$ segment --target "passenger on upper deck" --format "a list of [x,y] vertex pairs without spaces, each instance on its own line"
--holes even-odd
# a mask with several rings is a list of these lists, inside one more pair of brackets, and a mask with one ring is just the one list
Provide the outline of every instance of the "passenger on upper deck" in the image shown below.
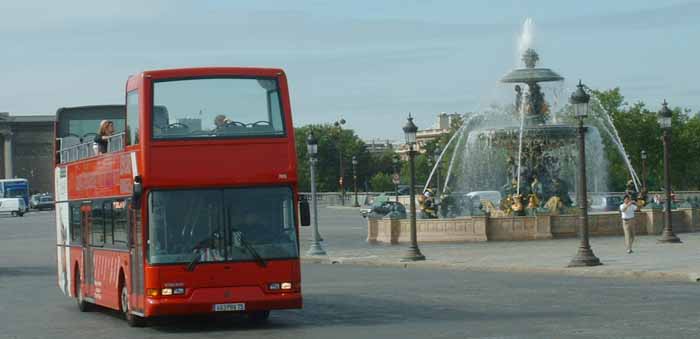
[[219,116],[218,114],[215,118],[214,125],[215,123],[215,128],[222,128],[224,127],[232,121],[224,116],[226,115],[220,114]]
[[103,153],[107,153],[108,145],[108,140],[110,136],[114,133],[114,129],[113,122],[109,120],[102,120],[99,127],[98,134],[95,136],[94,141],[98,146],[98,150],[100,154]]

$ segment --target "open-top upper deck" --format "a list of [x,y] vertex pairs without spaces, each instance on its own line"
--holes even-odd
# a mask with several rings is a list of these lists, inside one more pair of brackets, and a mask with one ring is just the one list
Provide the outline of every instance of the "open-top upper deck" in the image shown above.
[[[231,185],[288,184],[296,182],[296,158],[290,105],[286,77],[281,69],[265,68],[212,67],[146,71],[130,77],[126,85],[126,105],[80,107],[57,112],[57,163],[95,161],[111,155],[96,155],[92,142],[100,120],[115,120],[115,134],[109,141],[108,153],[134,153],[134,175],[140,175],[145,187],[193,187]],[[65,133],[81,119],[89,115],[94,124],[92,132]],[[85,115],[75,114],[76,110],[84,111]],[[85,158],[96,157],[93,161]]]

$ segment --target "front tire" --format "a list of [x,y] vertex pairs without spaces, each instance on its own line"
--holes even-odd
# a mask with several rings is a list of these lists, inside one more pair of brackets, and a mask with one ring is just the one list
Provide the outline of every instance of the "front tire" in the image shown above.
[[130,327],[141,327],[145,325],[145,319],[131,313],[129,307],[129,294],[127,289],[126,284],[122,284],[120,296],[120,307],[125,319]]
[[81,281],[80,276],[80,272],[76,273],[75,282],[75,288],[77,305],[80,312],[86,312],[90,311],[90,307],[91,307],[90,303],[85,300],[84,299],[82,295]]

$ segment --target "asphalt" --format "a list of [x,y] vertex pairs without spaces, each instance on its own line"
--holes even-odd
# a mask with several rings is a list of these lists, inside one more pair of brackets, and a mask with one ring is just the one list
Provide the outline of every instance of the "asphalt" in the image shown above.
[[366,220],[361,217],[357,208],[336,206],[320,208],[319,219],[319,232],[325,240],[321,243],[327,254],[323,256],[311,256],[307,254],[312,232],[310,227],[302,228],[302,260],[307,263],[348,264],[383,267],[426,268],[437,268],[464,271],[505,272],[526,272],[594,277],[619,277],[624,278],[700,282],[700,233],[679,233],[682,244],[665,244],[657,243],[658,236],[636,236],[632,254],[626,253],[622,236],[591,237],[590,243],[593,251],[603,264],[597,267],[566,267],[579,249],[580,239],[563,239],[528,241],[491,242],[448,244],[421,244],[418,234],[419,248],[426,257],[426,261],[410,262],[401,261],[409,245],[405,244],[394,245],[378,244],[373,245],[366,242],[367,230]]

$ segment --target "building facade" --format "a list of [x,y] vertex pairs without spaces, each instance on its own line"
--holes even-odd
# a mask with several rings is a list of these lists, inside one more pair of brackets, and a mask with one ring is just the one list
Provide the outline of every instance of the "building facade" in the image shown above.
[[382,154],[386,152],[393,152],[395,148],[394,144],[389,140],[371,139],[369,140],[364,140],[367,151],[371,154],[376,155]]
[[53,192],[53,159],[54,115],[13,116],[5,112],[0,112],[0,161],[0,178],[24,178],[29,180],[30,190],[34,192]]
[[[456,113],[451,113],[451,114],[443,112],[443,113],[438,114],[436,124],[429,128],[423,129],[419,129],[416,135],[416,151],[420,153],[425,153],[425,145],[431,141],[435,140],[446,134],[450,133],[451,125],[463,116],[462,114]],[[394,150],[401,156],[402,160],[408,160],[408,147],[404,144]]]

